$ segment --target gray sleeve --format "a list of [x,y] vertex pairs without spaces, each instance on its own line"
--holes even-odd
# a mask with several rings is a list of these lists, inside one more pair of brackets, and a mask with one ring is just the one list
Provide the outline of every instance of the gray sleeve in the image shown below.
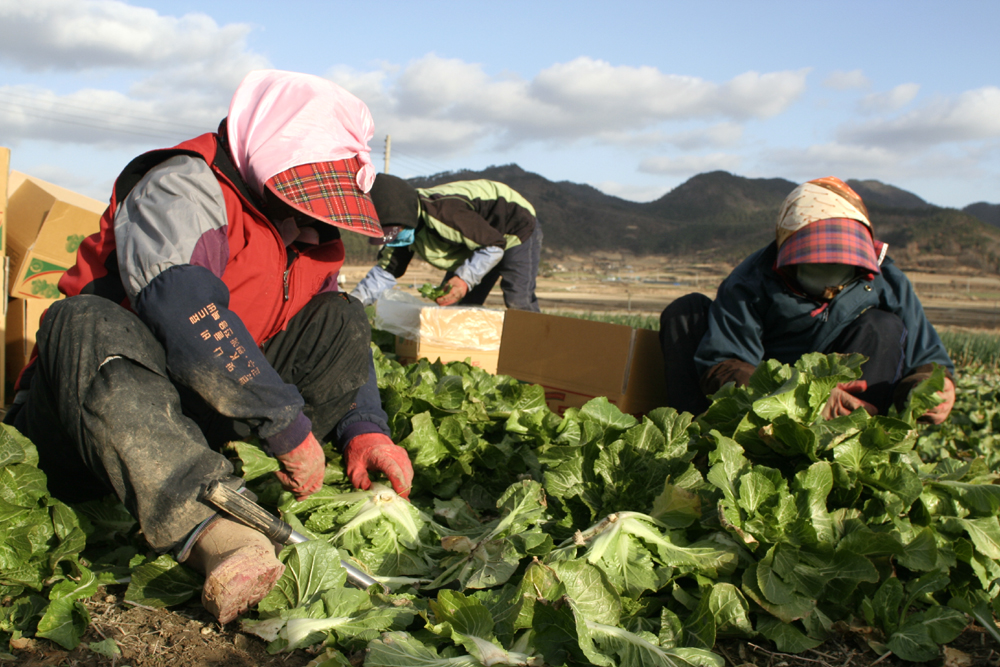
[[133,305],[140,292],[157,276],[171,267],[193,263],[207,268],[220,278],[228,260],[228,243],[226,239],[227,217],[221,186],[207,163],[202,159],[184,155],[171,158],[149,171],[119,205],[114,221],[119,267],[126,292]]
[[467,284],[469,289],[476,287],[483,279],[503,258],[505,253],[504,249],[493,246],[478,248],[454,273]]

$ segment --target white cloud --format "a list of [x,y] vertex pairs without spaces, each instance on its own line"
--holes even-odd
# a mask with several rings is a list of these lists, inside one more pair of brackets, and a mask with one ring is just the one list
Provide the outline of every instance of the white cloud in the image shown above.
[[0,131],[10,144],[32,139],[102,146],[135,146],[166,145],[215,129],[226,113],[231,94],[248,71],[270,67],[267,59],[248,50],[245,39],[250,27],[241,23],[219,26],[205,14],[188,14],[178,18],[160,15],[156,11],[111,0],[0,0],[0,58],[24,71],[54,70],[73,73],[98,68],[128,71],[128,76],[118,75],[119,90],[84,88],[65,94],[35,86],[0,86]]
[[722,123],[707,127],[674,134],[664,138],[664,141],[684,150],[697,150],[707,148],[718,148],[731,147],[738,144],[743,135],[743,127],[735,123]]
[[643,186],[624,184],[613,181],[603,181],[599,183],[591,183],[591,185],[606,194],[631,201],[640,202],[649,202],[654,201],[660,198],[672,189],[670,185]]
[[902,158],[897,152],[881,147],[870,147],[831,143],[819,145],[813,145],[803,149],[795,148],[773,150],[763,156],[764,161],[770,165],[769,169],[779,173],[808,174],[808,178],[817,178],[829,175],[837,176],[844,179],[853,178],[855,174],[878,173],[899,163]]
[[736,119],[771,117],[783,111],[804,92],[807,70],[768,73],[746,72],[721,85],[694,77],[666,74],[653,67],[614,66],[604,61],[581,57],[569,62],[554,65],[540,72],[531,85],[532,97],[562,110],[570,117],[596,117],[603,124],[641,125],[653,121],[716,117],[720,116]]
[[245,40],[251,29],[248,24],[231,24],[221,27],[207,14],[193,13],[178,17],[164,16],[149,8],[138,7],[114,0],[0,0],[0,58],[15,62],[28,71],[52,69],[74,71],[106,67],[123,68],[174,67],[181,64],[234,62],[248,65],[260,59],[248,53]]
[[938,98],[920,108],[895,118],[883,120],[875,120],[852,126],[844,126],[837,133],[838,141],[848,143],[882,147],[915,148],[957,142],[1000,138],[1000,87],[989,86],[965,92],[953,98]]
[[875,93],[865,96],[859,103],[859,109],[864,113],[887,113],[897,111],[911,102],[919,92],[920,86],[914,83],[900,84],[889,91],[881,93]]
[[[525,141],[562,142],[586,139],[602,143],[629,143],[637,134],[650,135],[662,123],[677,121],[705,121],[720,117],[732,120],[711,128],[675,135],[673,140],[685,145],[722,146],[738,141],[741,131],[735,120],[772,117],[788,108],[804,91],[806,70],[761,74],[751,71],[720,84],[696,78],[665,74],[652,67],[618,67],[584,57],[546,68],[530,81],[512,75],[489,76],[480,65],[430,54],[405,65],[397,74],[385,67],[375,74],[337,70],[334,78],[368,102],[380,132],[385,131],[409,150],[429,151],[433,155],[446,155],[469,140],[484,140],[502,151]],[[659,134],[670,143],[671,135]]]
[[781,174],[798,182],[825,176],[836,176],[845,180],[850,178],[867,179],[871,178],[898,185],[917,179],[927,179],[941,183],[943,174],[959,179],[979,179],[983,177],[982,156],[973,151],[966,153],[947,152],[942,150],[926,151],[899,150],[881,146],[864,146],[851,144],[829,143],[810,146],[804,149],[792,148],[775,150],[763,155],[756,171],[767,174]]
[[146,100],[141,100],[116,91],[85,89],[66,95],[62,95],[28,86],[1,86],[0,91],[0,130],[10,143],[16,144],[24,140],[37,139],[75,144],[114,146],[158,144],[167,145],[214,129],[226,113],[228,104],[192,94]]
[[640,163],[638,169],[642,173],[680,176],[691,176],[705,172],[718,170],[733,171],[737,169],[741,163],[740,156],[723,153],[715,153],[707,155],[688,155],[677,157],[661,156],[645,158]]
[[863,90],[871,88],[871,82],[863,73],[860,69],[849,71],[838,70],[833,72],[824,80],[823,85],[828,88],[839,90],[859,89]]

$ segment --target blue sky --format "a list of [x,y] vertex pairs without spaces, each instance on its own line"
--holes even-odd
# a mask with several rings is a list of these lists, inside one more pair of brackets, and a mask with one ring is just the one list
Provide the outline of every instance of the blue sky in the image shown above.
[[879,180],[908,190],[938,205],[960,207],[979,201],[1000,203],[1000,64],[996,43],[1000,2],[985,1],[701,2],[294,2],[215,1],[131,2],[80,0],[0,0],[0,144],[12,148],[12,167],[104,200],[118,171],[136,154],[215,129],[239,80],[251,69],[272,68],[308,72],[334,79],[369,104],[377,126],[371,154],[381,168],[385,135],[392,135],[391,172],[403,177],[514,162],[549,179],[588,183],[607,193],[638,201],[651,201],[700,172],[722,169],[747,177],[780,177],[798,182],[822,176]]

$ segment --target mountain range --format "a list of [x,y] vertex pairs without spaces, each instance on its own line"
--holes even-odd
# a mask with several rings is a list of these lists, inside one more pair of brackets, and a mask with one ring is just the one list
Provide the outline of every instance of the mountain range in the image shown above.
[[[474,171],[465,170],[409,179],[415,187],[426,187],[457,180],[489,179],[510,185],[533,204],[544,233],[543,247],[547,257],[607,251],[688,260],[694,262],[716,261],[733,263],[773,240],[775,220],[782,201],[798,184],[781,178],[751,179],[721,171],[698,174],[653,202],[638,203],[607,195],[591,186],[564,181],[555,182],[511,164]],[[873,180],[847,180],[848,184],[861,196],[869,210],[876,237],[890,245],[889,255],[903,266],[936,270],[1000,273],[1000,204],[974,203],[961,210],[938,207],[905,190]],[[349,242],[348,257],[355,257],[355,242]]]

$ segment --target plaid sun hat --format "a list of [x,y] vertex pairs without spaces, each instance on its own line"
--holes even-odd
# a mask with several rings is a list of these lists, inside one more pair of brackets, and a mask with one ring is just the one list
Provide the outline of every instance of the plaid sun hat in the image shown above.
[[792,234],[779,248],[776,267],[781,267],[802,264],[844,264],[862,268],[872,273],[880,273],[879,266],[872,237],[867,226],[856,220],[845,218],[831,218],[810,223]]
[[369,195],[359,188],[356,181],[356,175],[363,166],[356,156],[342,160],[311,163],[293,167],[277,174],[266,182],[266,186],[297,210],[326,223],[370,237],[382,237],[383,233],[376,211]]

